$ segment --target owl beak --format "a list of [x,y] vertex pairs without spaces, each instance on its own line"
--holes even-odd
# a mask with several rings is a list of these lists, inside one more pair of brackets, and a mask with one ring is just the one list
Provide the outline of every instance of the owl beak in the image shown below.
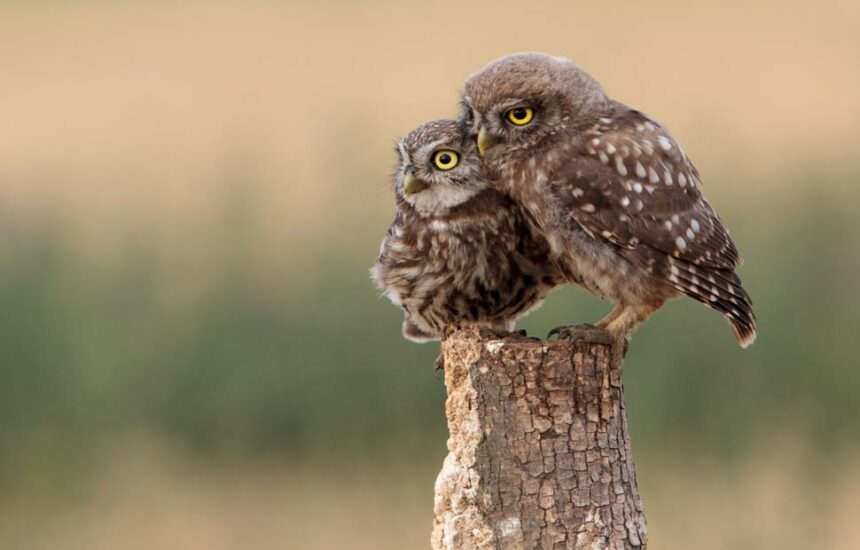
[[428,184],[411,173],[406,173],[403,179],[403,190],[406,195],[411,195],[419,192],[427,188]]
[[492,135],[482,126],[479,131],[477,139],[477,144],[480,156],[484,156],[485,152],[492,147],[498,143],[498,140]]

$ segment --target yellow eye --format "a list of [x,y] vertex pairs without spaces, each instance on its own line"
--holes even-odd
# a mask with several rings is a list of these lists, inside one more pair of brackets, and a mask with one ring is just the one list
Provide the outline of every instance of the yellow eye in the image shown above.
[[517,107],[506,112],[506,118],[515,125],[520,126],[525,125],[532,121],[534,114],[533,109],[529,107]]
[[449,150],[440,150],[435,153],[433,157],[434,165],[440,170],[446,171],[455,168],[459,161],[459,155],[455,151]]

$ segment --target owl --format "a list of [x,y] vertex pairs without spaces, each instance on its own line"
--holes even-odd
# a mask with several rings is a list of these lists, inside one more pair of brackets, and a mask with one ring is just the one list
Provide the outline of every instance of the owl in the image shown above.
[[417,342],[439,339],[447,326],[470,324],[502,331],[511,331],[516,320],[540,305],[548,292],[562,280],[561,271],[549,257],[549,244],[532,230],[522,211],[506,196],[491,187],[484,176],[474,140],[465,140],[458,121],[438,120],[421,125],[400,141],[396,149],[399,161],[394,178],[396,215],[381,245],[379,258],[371,270],[372,279],[389,300],[404,310],[403,336]]
[[[467,80],[462,98],[464,131],[477,142],[488,175],[499,190],[513,198],[526,211],[548,243],[567,280],[615,303],[614,309],[596,325],[599,330],[617,340],[623,339],[670,298],[685,295],[722,313],[743,348],[751,344],[757,334],[751,300],[734,270],[740,262],[738,251],[716,212],[703,196],[700,175],[682,147],[663,126],[642,113],[608,97],[596,79],[568,59],[535,53],[509,55],[494,61]],[[573,338],[570,326],[562,331]]]

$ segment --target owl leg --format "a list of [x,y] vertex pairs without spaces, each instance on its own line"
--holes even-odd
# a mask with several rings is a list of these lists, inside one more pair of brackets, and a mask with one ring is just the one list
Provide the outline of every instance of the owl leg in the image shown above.
[[658,304],[619,305],[605,318],[598,323],[599,326],[604,328],[618,340],[626,340],[632,332],[654,312],[663,304]]
[[621,315],[624,311],[625,307],[621,305],[616,305],[606,316],[596,323],[596,326],[604,328]]

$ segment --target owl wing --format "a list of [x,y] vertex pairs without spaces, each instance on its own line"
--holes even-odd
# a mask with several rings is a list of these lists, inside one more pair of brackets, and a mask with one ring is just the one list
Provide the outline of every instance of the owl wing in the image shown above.
[[585,231],[597,238],[632,251],[644,246],[689,263],[722,270],[733,270],[740,261],[738,251],[719,217],[703,196],[698,172],[677,142],[658,124],[639,112],[620,106],[613,116],[601,119],[598,124],[580,136],[580,143],[573,149],[574,153],[549,182],[556,199]]
[[751,300],[734,271],[740,260],[737,249],[717,214],[702,195],[699,174],[678,143],[658,124],[641,113],[620,107],[615,116],[604,118],[584,135],[575,153],[549,183],[557,202],[584,231],[596,238],[614,245],[620,254],[655,278],[665,282],[684,294],[713,308],[725,315],[741,344],[745,346],[755,339],[755,319]]

